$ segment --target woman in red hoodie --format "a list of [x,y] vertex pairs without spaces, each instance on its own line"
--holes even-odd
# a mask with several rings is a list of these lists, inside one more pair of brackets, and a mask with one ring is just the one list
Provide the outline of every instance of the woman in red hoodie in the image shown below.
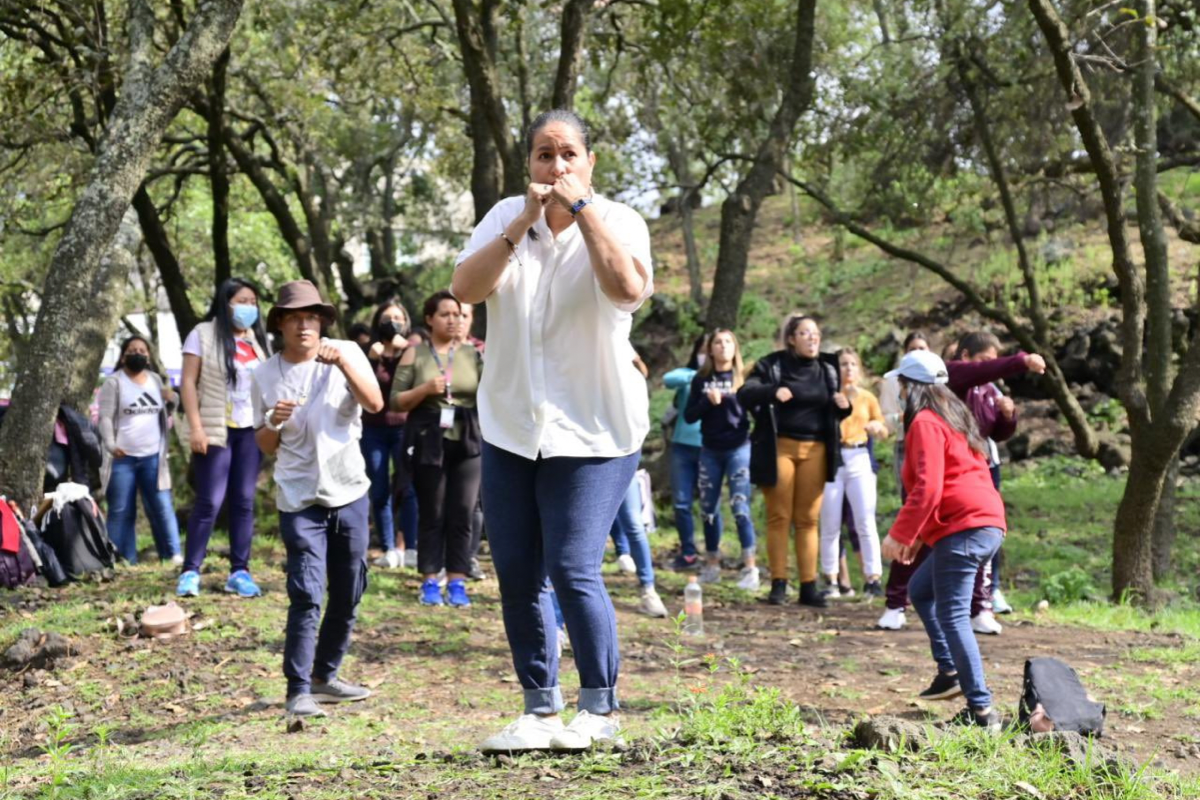
[[938,671],[932,683],[920,696],[927,699],[947,699],[963,694],[969,706],[952,721],[999,731],[1000,721],[984,678],[982,659],[970,622],[971,599],[977,570],[991,559],[1003,542],[1006,523],[1003,503],[992,482],[987,460],[987,448],[970,410],[947,386],[949,379],[945,363],[933,353],[915,350],[904,356],[898,369],[888,374],[898,377],[905,408],[904,418],[906,451],[902,477],[907,498],[882,546],[883,557],[909,564],[923,542],[932,551],[909,580],[909,598],[925,625]]

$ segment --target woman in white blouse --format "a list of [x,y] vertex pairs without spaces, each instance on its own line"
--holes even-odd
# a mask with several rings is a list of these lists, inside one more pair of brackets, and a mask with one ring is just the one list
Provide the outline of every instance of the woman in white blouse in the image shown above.
[[[506,367],[484,372],[477,399],[484,446],[482,494],[489,541],[500,584],[504,620],[517,675],[524,690],[525,713],[480,747],[486,752],[544,749],[584,750],[597,740],[616,738],[618,730],[616,687],[619,660],[615,615],[599,570],[613,519],[634,474],[649,422],[646,382],[634,366],[629,336],[633,313],[653,291],[648,228],[633,209],[595,194],[590,183],[595,160],[586,124],[573,112],[557,110],[541,114],[530,126],[527,143],[531,183],[525,196],[503,199],[480,222],[458,260],[452,291],[463,303],[487,302],[489,361]],[[547,577],[560,601],[580,675],[579,712],[568,726],[558,717],[564,705],[559,687],[555,618]]]

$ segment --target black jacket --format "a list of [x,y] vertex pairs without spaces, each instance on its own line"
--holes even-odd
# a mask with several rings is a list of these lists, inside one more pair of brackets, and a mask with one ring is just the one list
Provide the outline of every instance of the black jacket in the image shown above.
[[[787,351],[776,351],[759,360],[737,394],[740,404],[754,416],[754,428],[750,436],[751,446],[750,475],[752,483],[761,487],[774,486],[777,481],[777,433],[776,412],[778,404],[775,395],[782,382],[782,361],[788,355]],[[827,481],[832,481],[841,465],[840,421],[850,415],[850,409],[841,409],[831,402],[826,420],[825,444],[827,467]],[[840,391],[840,373],[835,355],[820,353],[819,358],[824,368],[826,384],[830,394]]]

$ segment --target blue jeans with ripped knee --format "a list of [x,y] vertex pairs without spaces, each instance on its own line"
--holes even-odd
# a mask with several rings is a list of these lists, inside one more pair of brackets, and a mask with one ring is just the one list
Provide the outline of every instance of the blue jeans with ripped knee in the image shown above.
[[743,553],[755,553],[756,535],[750,511],[751,487],[749,469],[751,446],[747,441],[743,446],[728,450],[720,450],[705,447],[701,449],[699,467],[699,489],[707,553],[718,553],[722,534],[722,519],[720,511],[720,500],[722,484],[728,482],[730,501]]

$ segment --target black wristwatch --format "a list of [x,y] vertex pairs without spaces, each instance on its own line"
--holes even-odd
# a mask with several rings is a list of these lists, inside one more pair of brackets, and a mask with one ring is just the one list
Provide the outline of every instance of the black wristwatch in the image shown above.
[[589,198],[581,198],[572,204],[570,210],[573,217],[578,215],[578,214],[586,205],[590,204],[594,201]]

